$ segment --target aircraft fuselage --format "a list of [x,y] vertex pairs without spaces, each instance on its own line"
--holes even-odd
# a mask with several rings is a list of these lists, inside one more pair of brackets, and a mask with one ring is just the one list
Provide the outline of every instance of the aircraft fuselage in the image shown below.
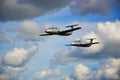
[[89,47],[93,44],[71,44],[71,46],[83,47]]
[[98,44],[100,42],[96,42],[92,43],[80,44],[74,43],[69,45],[71,46],[84,47],[89,47],[93,45],[94,44]]
[[74,28],[66,30],[53,29],[49,29],[45,30],[45,32],[51,35],[56,35],[67,36],[72,34],[72,31],[80,29],[80,27],[76,27],[78,28]]

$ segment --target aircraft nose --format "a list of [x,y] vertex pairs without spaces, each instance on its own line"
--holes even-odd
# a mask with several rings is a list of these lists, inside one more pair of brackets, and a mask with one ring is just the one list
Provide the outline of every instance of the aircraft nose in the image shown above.
[[82,29],[80,26],[78,28]]
[[44,31],[47,32],[47,30]]

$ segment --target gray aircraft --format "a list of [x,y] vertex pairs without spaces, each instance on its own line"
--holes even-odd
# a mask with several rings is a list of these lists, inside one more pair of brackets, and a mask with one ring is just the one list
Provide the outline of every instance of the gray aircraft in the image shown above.
[[80,27],[75,27],[73,26],[78,26],[78,24],[74,24],[76,25],[69,25],[65,27],[68,28],[70,27],[70,29],[65,30],[61,30],[56,27],[51,27],[45,30],[45,34],[41,34],[38,36],[45,36],[54,35],[67,36],[71,35],[73,31],[80,29],[82,28]]
[[93,42],[94,39],[98,39],[96,38],[90,38],[86,40],[90,40],[90,42],[88,43],[81,43],[81,41],[79,40],[77,40],[72,43],[68,45],[65,46],[71,46],[84,47],[89,47],[94,44],[99,44],[101,42]]

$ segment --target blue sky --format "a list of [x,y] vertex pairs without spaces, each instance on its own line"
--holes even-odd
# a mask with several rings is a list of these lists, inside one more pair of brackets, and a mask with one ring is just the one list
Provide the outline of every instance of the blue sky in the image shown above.
[[[0,7],[1,11],[0,12],[0,28],[1,26],[0,33],[0,79],[3,80],[63,80],[89,80],[96,79],[103,80],[116,79],[120,79],[118,72],[120,71],[120,49],[119,51],[120,43],[120,39],[119,35],[120,31],[120,0],[105,0],[107,1],[101,0],[102,1],[96,0],[60,0],[62,1],[56,0],[50,1],[46,0],[42,1],[42,0],[36,1],[38,0],[1,0],[2,5]],[[43,33],[45,28],[53,26],[65,29],[65,26],[71,24],[79,23],[82,28],[83,29],[76,31],[71,35],[66,37],[60,36],[49,36],[45,37],[37,36],[41,33]],[[97,37],[100,44],[92,46],[89,48],[70,47],[66,47],[65,44],[69,44],[73,42],[77,38],[84,40],[90,37]]]

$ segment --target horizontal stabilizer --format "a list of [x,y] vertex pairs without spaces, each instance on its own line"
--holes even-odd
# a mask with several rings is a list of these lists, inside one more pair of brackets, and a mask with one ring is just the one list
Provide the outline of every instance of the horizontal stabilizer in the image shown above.
[[86,40],[91,40],[96,39],[98,38],[89,38]]

